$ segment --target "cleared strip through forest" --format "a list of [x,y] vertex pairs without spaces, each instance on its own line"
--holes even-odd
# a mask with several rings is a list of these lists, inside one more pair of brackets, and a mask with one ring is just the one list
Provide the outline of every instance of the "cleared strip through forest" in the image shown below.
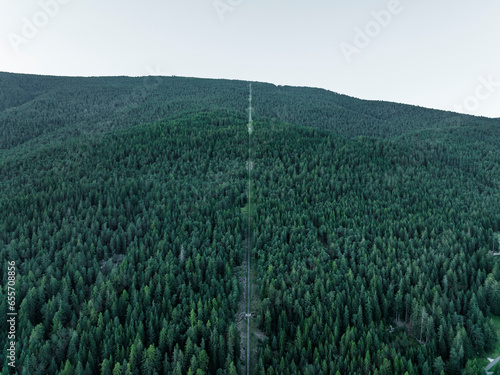
[[250,277],[250,265],[251,243],[250,239],[251,229],[251,171],[252,167],[251,154],[251,146],[252,122],[252,118],[251,114],[252,110],[251,100],[252,102],[251,83],[250,85],[249,108],[249,122],[248,126],[249,138],[249,145],[248,168],[249,177],[248,180],[248,231],[247,238],[248,242],[247,251],[247,275],[246,286],[247,294],[246,292],[247,306],[246,312],[247,326],[247,349],[246,347],[247,355],[246,365],[247,369],[247,375],[250,375],[250,319],[251,315],[250,308],[250,290],[251,286]]

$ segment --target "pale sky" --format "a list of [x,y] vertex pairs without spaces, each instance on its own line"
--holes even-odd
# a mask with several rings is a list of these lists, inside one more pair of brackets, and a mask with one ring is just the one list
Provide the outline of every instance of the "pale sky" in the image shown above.
[[156,75],[240,79],[286,85],[319,87],[358,98],[391,101],[491,117],[500,117],[500,0],[371,0],[142,0],[0,0],[0,71],[54,75],[85,76],[123,75],[132,76]]

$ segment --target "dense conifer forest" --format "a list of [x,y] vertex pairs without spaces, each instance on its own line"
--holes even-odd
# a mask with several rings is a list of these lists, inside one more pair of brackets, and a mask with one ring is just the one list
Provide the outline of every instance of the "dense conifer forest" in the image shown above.
[[[248,198],[248,138],[246,113],[248,90],[247,82],[173,77],[123,78],[83,78],[49,77],[0,73],[0,252],[5,270],[8,261],[16,261],[17,374],[152,374],[244,374],[244,342],[238,325],[239,305],[244,297],[244,281],[240,273],[247,252]],[[491,320],[500,315],[499,253],[500,213],[500,121],[391,103],[364,101],[318,89],[283,87],[254,82],[254,107],[251,251],[255,284],[253,324],[257,331],[251,365],[253,374],[395,374],[482,374],[484,359],[498,347],[498,338]],[[0,300],[1,332],[7,332],[7,272],[3,272]],[[2,374],[14,373],[6,359],[2,363]],[[0,346],[7,353],[7,335],[1,335]]]

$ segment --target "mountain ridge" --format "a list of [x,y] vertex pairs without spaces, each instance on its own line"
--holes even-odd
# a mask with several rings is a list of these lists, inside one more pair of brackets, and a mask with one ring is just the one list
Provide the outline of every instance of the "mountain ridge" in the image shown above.
[[[110,131],[115,129],[173,117],[183,113],[194,113],[202,110],[225,109],[241,114],[245,109],[246,81],[179,77],[65,77],[0,73],[0,131],[5,135],[0,142],[0,151],[12,148],[43,135],[51,135],[62,129],[62,138]],[[283,86],[256,82],[255,112],[257,116],[328,130],[348,138],[359,136],[371,136],[379,138],[393,138],[415,130],[456,126],[475,126],[483,124],[500,124],[498,119],[471,116],[405,104],[359,99],[319,88]]]

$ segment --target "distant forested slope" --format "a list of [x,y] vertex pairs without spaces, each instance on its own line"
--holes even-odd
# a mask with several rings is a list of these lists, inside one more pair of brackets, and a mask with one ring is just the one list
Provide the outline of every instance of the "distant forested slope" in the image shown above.
[[[247,84],[241,81],[200,79],[175,77],[142,77],[136,78],[120,77],[84,78],[36,76],[0,73],[0,149],[8,149],[32,140],[42,143],[50,143],[54,138],[65,139],[69,137],[94,134],[205,110],[227,109],[243,113],[247,104]],[[262,83],[254,83],[256,116],[328,130],[348,138],[360,135],[390,138],[420,129],[465,126],[475,126],[486,123],[498,124],[498,120],[480,118],[400,104],[361,100],[320,89],[279,86]]]

